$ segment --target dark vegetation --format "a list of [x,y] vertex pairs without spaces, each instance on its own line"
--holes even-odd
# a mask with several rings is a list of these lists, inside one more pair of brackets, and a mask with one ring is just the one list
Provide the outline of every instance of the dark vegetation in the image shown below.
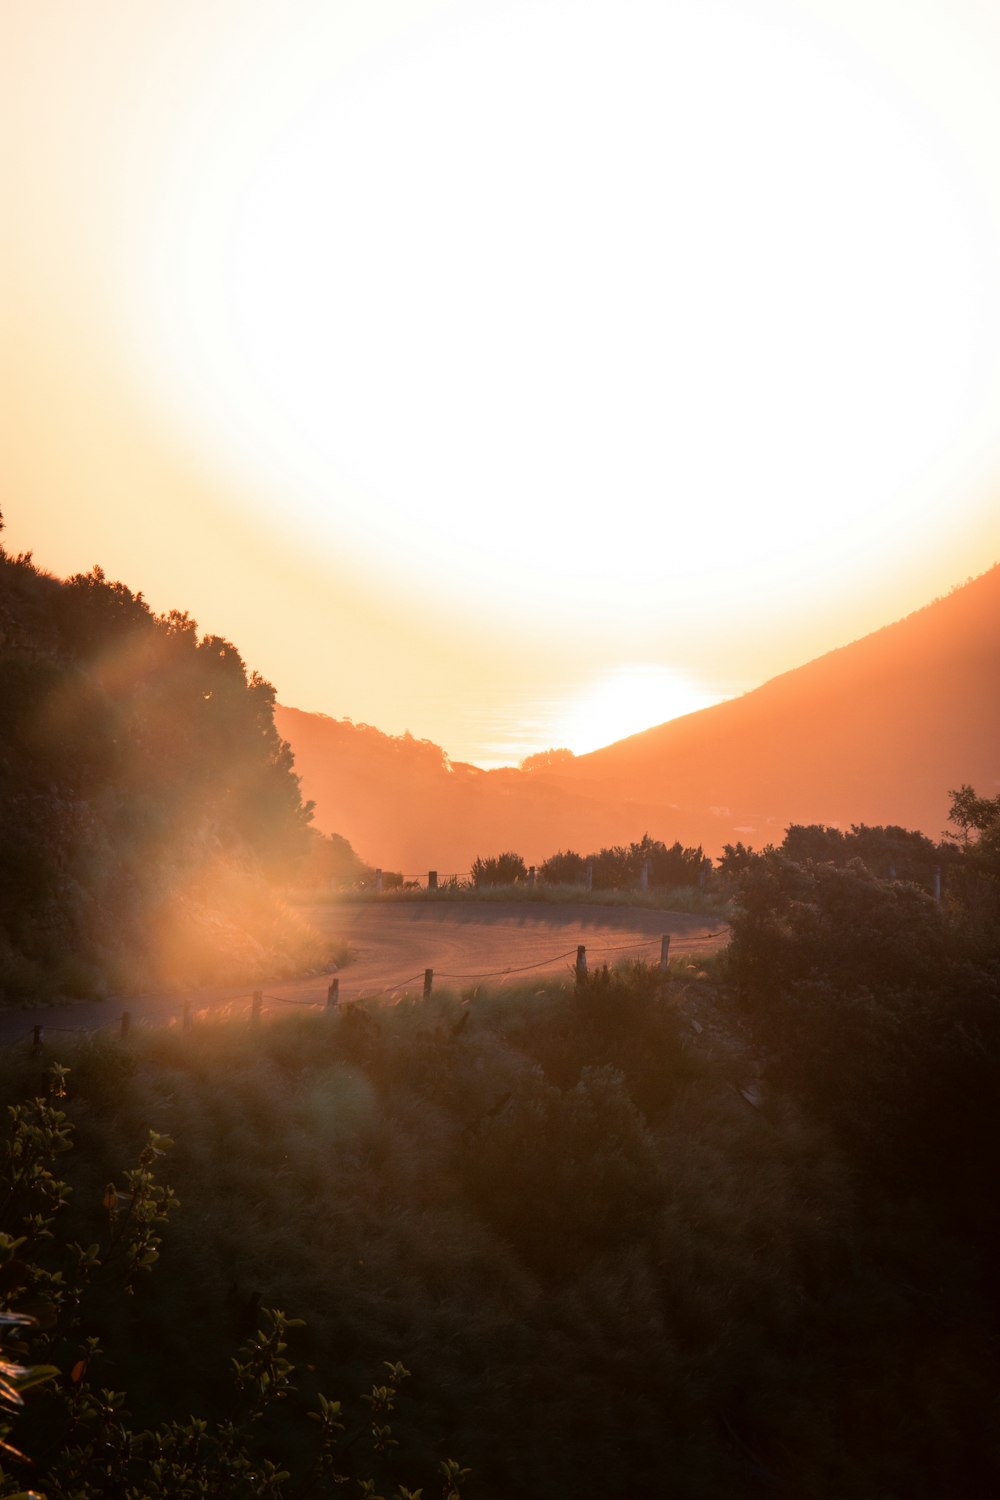
[[512,885],[528,879],[528,869],[522,857],[516,852],[506,851],[497,856],[478,857],[474,860],[470,873],[471,884],[475,887],[492,887]]
[[[0,1057],[0,1307],[1,1492],[70,1500],[329,1495],[571,1500],[652,1495],[933,1500],[999,1494],[1000,1151],[1000,801],[964,786],[951,797],[956,836],[941,845],[900,827],[791,826],[778,849],[728,845],[712,880],[733,905],[731,948],[702,967],[630,965],[581,979],[304,1014],[257,1028],[230,1019],[183,1030],[133,1028],[130,1038],[60,1036],[42,1052],[13,1047]],[[275,731],[273,689],[246,669],[235,648],[176,612],[163,616],[99,570],[61,582],[0,553],[0,982],[5,1000],[301,962],[310,942],[277,900],[278,882],[364,882],[371,874],[345,840],[311,833],[287,747]],[[594,854],[594,884],[695,883],[702,851],[645,840]],[[525,872],[511,851],[478,861],[484,890]],[[574,883],[584,860],[570,851],[553,857],[549,879]]]
[[216,635],[203,635],[186,613],[154,614],[142,596],[97,569],[60,581],[34,567],[29,554],[13,558],[0,551],[0,1004],[60,994],[79,997],[167,981],[187,982],[292,967],[317,954],[318,943],[278,901],[273,883],[288,878],[320,836],[311,832],[289,748],[274,728],[274,688],[246,667],[234,645]]
[[[466,893],[503,890],[523,896],[512,888],[529,886],[540,898],[546,888],[585,887],[590,876],[589,891],[635,893],[641,888],[662,892],[700,889],[706,883],[705,861],[702,848],[685,848],[677,841],[670,847],[646,833],[640,841],[600,849],[586,856],[572,850],[560,851],[543,861],[535,871],[535,881],[522,854],[509,850],[496,855],[478,855],[473,861],[467,878],[456,873],[439,882],[435,890],[444,898]],[[375,870],[357,857],[348,843],[335,836],[317,843],[303,869],[307,879],[343,892],[374,889]],[[401,874],[382,871],[382,891],[412,888]]]
[[677,841],[670,847],[647,834],[639,841],[603,848],[585,857],[571,850],[561,851],[545,860],[538,870],[543,880],[556,884],[581,884],[585,880],[587,865],[591,866],[593,890],[612,890],[638,887],[645,875],[650,888],[697,887],[702,877],[703,853],[702,848],[685,848]]
[[[383,1494],[457,1487],[439,1466],[456,1458],[473,1471],[460,1488],[470,1497],[765,1496],[923,1500],[998,1493],[998,1099],[1000,1063],[1000,803],[963,788],[953,799],[959,829],[941,905],[915,882],[883,879],[862,861],[793,860],[784,849],[745,854],[730,950],[704,968],[598,970],[587,979],[295,1017],[255,1031],[234,1022],[64,1044],[69,1097],[45,1102],[47,1057],[12,1051],[3,1061],[2,1094],[14,1104],[0,1182],[0,1276],[9,1306],[39,1318],[35,1330],[9,1332],[6,1346],[26,1366],[49,1363],[59,1372],[29,1394],[9,1436],[39,1467],[9,1465],[6,1491],[30,1480],[52,1500],[74,1496]],[[382,1408],[340,1413],[346,1434],[325,1425],[321,1398],[365,1390]],[[176,1142],[163,1162],[148,1155],[150,1128]],[[69,1197],[30,1164],[38,1156],[73,1187]],[[43,1151],[46,1107],[66,1114]],[[60,1132],[72,1127],[78,1150],[61,1152]],[[267,1306],[305,1321],[288,1327]]]

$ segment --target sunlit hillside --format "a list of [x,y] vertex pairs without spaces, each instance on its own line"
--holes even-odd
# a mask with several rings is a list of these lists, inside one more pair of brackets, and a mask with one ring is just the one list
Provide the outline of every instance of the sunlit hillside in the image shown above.
[[741,698],[683,717],[582,757],[559,757],[526,770],[485,771],[450,763],[439,746],[278,706],[275,722],[293,747],[305,794],[315,800],[318,826],[343,833],[368,859],[416,873],[430,865],[446,871],[466,870],[477,853],[513,847],[536,863],[559,848],[626,842],[644,834],[702,844],[714,854],[727,842],[767,843],[792,822],[899,824],[938,838],[947,821],[947,790],[969,780],[990,792],[1000,786],[1000,568],[995,568],[903,620],[773,680]]

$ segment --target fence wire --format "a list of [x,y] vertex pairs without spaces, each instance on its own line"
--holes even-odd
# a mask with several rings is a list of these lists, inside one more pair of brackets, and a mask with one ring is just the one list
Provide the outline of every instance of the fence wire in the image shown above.
[[[584,944],[524,965],[502,967],[491,971],[467,972],[436,970],[431,966],[391,985],[364,987],[352,997],[338,993],[337,1000],[331,1007],[329,998],[308,999],[256,991],[233,996],[211,1008],[219,1012],[245,1001],[310,1008],[333,1008],[386,994],[393,994],[414,983],[425,981],[429,971],[432,979],[474,981],[505,977],[535,971],[579,956],[581,946],[588,958],[620,953],[638,953],[661,945],[662,936],[628,944],[593,947]],[[29,1038],[39,1043],[49,1033],[96,1035],[113,1027],[121,1027],[123,1037],[134,1020],[141,1024],[143,1017],[136,1018],[126,1011],[123,1016],[91,1026],[70,1026],[40,1022],[1,1045],[12,1045]],[[724,936],[727,928],[708,932],[696,938],[670,934],[672,952],[690,951],[690,944]],[[186,1026],[190,1025],[194,1014],[191,1001],[184,1001],[182,1015]],[[168,1019],[175,1021],[179,1018],[176,1013]]]

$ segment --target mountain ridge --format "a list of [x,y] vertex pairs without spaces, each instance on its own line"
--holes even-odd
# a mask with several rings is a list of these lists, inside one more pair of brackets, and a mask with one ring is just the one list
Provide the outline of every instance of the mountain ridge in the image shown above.
[[[759,845],[779,838],[789,822],[900,824],[939,837],[947,820],[949,789],[970,781],[988,796],[1000,785],[1000,568],[995,566],[910,614],[773,678],[739,696],[658,725],[557,765],[485,771],[449,761],[441,747],[289,709],[275,710],[280,733],[291,743],[305,794],[315,799],[319,826],[343,833],[368,859],[418,872],[427,864],[461,871],[479,854],[512,847],[536,864],[560,847],[591,848],[650,835],[702,845],[712,854],[739,838]],[[361,753],[358,737],[367,735],[368,756]],[[373,735],[396,746],[390,753]]]

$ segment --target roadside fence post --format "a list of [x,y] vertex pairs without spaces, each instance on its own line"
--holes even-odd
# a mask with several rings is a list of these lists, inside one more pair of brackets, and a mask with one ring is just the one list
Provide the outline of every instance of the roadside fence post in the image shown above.
[[647,893],[649,888],[650,868],[650,862],[645,860],[642,866],[640,876],[640,888],[643,893]]
[[536,882],[536,867],[533,865],[529,867],[528,876],[528,883],[529,887],[534,887]]
[[327,1012],[339,1008],[339,977],[335,976],[331,981],[328,988],[326,1007]]
[[377,868],[375,872],[375,891],[377,895],[381,895],[383,890],[383,874],[382,869]]
[[660,965],[661,969],[667,969],[669,961],[670,934],[663,934],[661,940]]
[[423,991],[423,998],[426,999],[431,996],[433,984],[433,968],[428,968],[424,970]]
[[435,869],[428,872],[428,890],[436,890],[438,887],[438,873]]
[[588,859],[586,863],[586,873],[585,878],[586,890],[590,893],[593,889],[593,859]]
[[575,977],[578,985],[587,979],[587,973],[586,946],[581,944],[577,948],[577,954],[575,968]]

